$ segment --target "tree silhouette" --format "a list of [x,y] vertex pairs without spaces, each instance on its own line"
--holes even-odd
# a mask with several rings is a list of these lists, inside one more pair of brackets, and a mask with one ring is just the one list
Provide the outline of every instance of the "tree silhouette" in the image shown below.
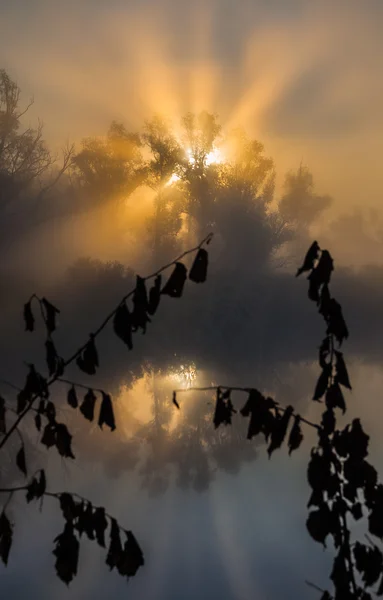
[[[208,255],[205,247],[211,240],[210,234],[197,247],[182,253],[179,257],[144,279],[137,275],[135,288],[121,299],[118,305],[89,337],[88,341],[66,360],[59,355],[54,338],[59,310],[44,297],[40,298],[34,295],[25,303],[23,313],[26,332],[33,332],[36,326],[37,308],[46,330],[46,361],[48,373],[46,377],[37,371],[34,364],[30,364],[24,387],[18,390],[15,408],[0,396],[0,450],[13,438],[13,434],[17,434],[20,442],[16,455],[12,457],[18,469],[25,477],[29,476],[28,455],[21,427],[26,421],[26,417],[32,415],[35,428],[40,435],[40,443],[48,449],[54,447],[62,458],[75,459],[72,447],[72,436],[66,424],[57,420],[57,407],[50,397],[50,387],[58,381],[67,385],[67,403],[71,409],[78,410],[87,421],[96,421],[100,429],[107,427],[113,432],[116,428],[113,403],[110,393],[67,380],[63,376],[67,367],[75,362],[79,370],[89,375],[94,375],[101,365],[95,340],[110,322],[117,337],[132,351],[135,337],[140,330],[144,335],[163,297],[168,296],[175,298],[181,297],[187,279],[197,283],[205,282],[208,265]],[[81,536],[85,533],[90,540],[94,540],[102,547],[106,547],[105,535],[109,531],[109,540],[106,563],[112,571],[115,567],[119,574],[130,579],[144,563],[143,554],[132,532],[123,529],[104,507],[96,507],[88,500],[78,495],[65,492],[54,493],[47,490],[47,482],[44,469],[38,469],[24,485],[1,487],[0,494],[8,495],[0,516],[0,557],[7,566],[12,545],[14,526],[7,514],[8,506],[14,494],[22,491],[26,492],[26,501],[41,500],[47,496],[58,500],[65,523],[63,532],[55,538],[53,554],[56,558],[55,568],[58,577],[68,585],[76,575],[78,563]],[[196,257],[189,271],[181,260],[193,252]],[[162,284],[163,272],[173,268],[168,280]],[[146,282],[154,279],[153,285],[147,291]],[[11,423],[8,418],[14,416]]]
[[33,103],[32,99],[24,109],[20,109],[20,88],[9,76],[4,69],[0,69],[0,200],[1,232],[3,240],[8,234],[11,225],[13,239],[20,228],[20,224],[17,218],[21,213],[28,216],[35,223],[44,218],[42,207],[47,208],[43,200],[49,199],[49,194],[57,185],[62,177],[69,170],[74,154],[74,145],[68,145],[63,148],[61,166],[57,166],[57,157],[51,153],[43,137],[43,126],[40,121],[36,129],[29,127],[23,129],[22,120]]

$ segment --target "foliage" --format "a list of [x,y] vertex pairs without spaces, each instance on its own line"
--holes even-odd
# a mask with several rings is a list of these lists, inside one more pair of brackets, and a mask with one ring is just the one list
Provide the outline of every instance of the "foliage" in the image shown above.
[[324,407],[320,424],[312,423],[294,412],[293,406],[282,407],[270,397],[265,397],[258,389],[222,386],[173,391],[173,403],[180,410],[177,394],[191,390],[216,391],[216,405],[213,419],[215,427],[232,424],[233,415],[237,413],[231,399],[232,393],[238,391],[246,394],[248,398],[238,414],[248,420],[248,439],[262,435],[266,443],[269,457],[286,442],[290,454],[299,448],[303,440],[302,424],[315,428],[318,436],[318,443],[311,451],[307,472],[307,479],[312,491],[308,504],[307,530],[312,538],[325,546],[328,538],[332,538],[335,554],[332,571],[330,576],[334,589],[333,594],[323,590],[321,600],[371,600],[374,594],[383,596],[383,552],[366,534],[367,544],[360,541],[352,542],[351,523],[366,518],[369,534],[383,542],[382,512],[383,508],[383,484],[379,483],[376,469],[367,461],[369,437],[363,430],[360,419],[356,418],[342,429],[337,429],[337,411],[346,412],[346,404],[342,389],[352,389],[344,356],[340,349],[349,334],[340,305],[330,294],[329,285],[333,269],[333,260],[328,250],[321,250],[316,241],[309,249],[296,275],[308,272],[309,287],[308,296],[315,303],[326,324],[326,334],[319,348],[319,364],[321,371],[314,390],[313,401],[322,403]]
[[[96,418],[100,429],[106,426],[113,432],[116,428],[112,397],[107,392],[87,387],[62,378],[66,369],[73,361],[81,371],[93,376],[101,366],[95,340],[111,320],[115,334],[132,350],[134,337],[140,329],[144,334],[164,295],[179,299],[182,295],[187,277],[193,282],[200,283],[206,280],[208,265],[208,255],[204,246],[212,240],[210,235],[196,247],[185,252],[179,257],[147,278],[137,276],[135,289],[124,296],[116,307],[83,345],[69,359],[62,358],[57,350],[53,334],[57,326],[57,316],[61,311],[44,297],[32,296],[24,306],[23,315],[26,332],[34,332],[36,325],[35,307],[39,309],[46,332],[46,359],[48,374],[46,378],[38,372],[33,364],[29,365],[24,387],[18,391],[15,409],[0,397],[0,449],[4,447],[14,433],[18,434],[21,444],[14,458],[15,464],[24,476],[28,478],[29,468],[21,426],[29,414],[34,413],[34,425],[40,436],[40,442],[48,449],[54,447],[62,458],[75,459],[72,447],[72,436],[66,424],[57,420],[57,407],[50,397],[50,387],[57,382],[66,383],[69,387],[67,394],[67,403],[74,410],[78,409],[85,419],[92,422]],[[112,571],[115,567],[119,574],[130,579],[144,563],[143,554],[132,532],[123,529],[111,515],[107,514],[104,507],[96,507],[89,501],[77,495],[66,492],[55,493],[47,491],[46,472],[40,468],[25,485],[0,489],[0,494],[8,494],[8,499],[3,506],[0,518],[0,557],[7,566],[13,540],[14,525],[7,515],[7,507],[15,492],[26,491],[26,502],[51,497],[58,500],[65,524],[63,532],[55,538],[53,554],[56,558],[55,566],[57,575],[64,583],[69,584],[77,573],[81,537],[85,533],[90,540],[94,540],[102,547],[106,547],[105,535],[109,529],[109,544],[107,552],[106,563]],[[194,261],[189,272],[181,260],[190,253],[195,253]],[[172,267],[172,272],[166,282],[162,285],[162,273]],[[146,282],[154,278],[154,283],[147,293]],[[80,388],[86,388],[83,397],[79,398]],[[12,423],[7,423],[12,412],[15,416]]]

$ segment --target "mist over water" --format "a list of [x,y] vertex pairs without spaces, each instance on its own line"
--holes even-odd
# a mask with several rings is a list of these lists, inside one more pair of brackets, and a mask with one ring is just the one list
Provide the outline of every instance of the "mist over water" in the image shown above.
[[[40,2],[34,13],[14,27],[25,4],[18,2],[1,19],[0,49],[9,47],[4,66],[22,87],[23,101],[33,89],[36,101],[22,126],[28,127],[38,114],[45,119],[48,147],[57,148],[68,138],[76,141],[76,153],[82,156],[70,178],[67,173],[38,206],[32,208],[30,188],[17,206],[4,216],[0,246],[0,377],[22,386],[30,361],[45,373],[44,330],[39,324],[34,335],[23,332],[22,307],[33,293],[47,298],[61,309],[55,340],[62,356],[70,356],[134,286],[136,275],[146,276],[200,241],[210,229],[216,234],[209,248],[209,279],[201,286],[187,281],[182,299],[164,298],[145,335],[134,333],[134,348],[130,352],[107,326],[99,338],[100,369],[93,378],[71,366],[65,374],[68,379],[110,392],[115,400],[117,431],[101,431],[66,404],[67,384],[55,383],[51,398],[73,435],[74,461],[65,461],[43,447],[32,424],[25,428],[31,469],[45,467],[50,489],[75,491],[99,504],[135,534],[145,554],[145,565],[128,584],[109,571],[99,548],[84,542],[77,576],[68,590],[54,577],[52,539],[63,529],[57,506],[45,498],[43,512],[15,497],[11,510],[17,527],[9,565],[0,575],[4,596],[24,598],[103,598],[108,595],[153,600],[204,597],[247,600],[307,597],[306,579],[326,588],[332,556],[313,543],[305,529],[309,493],[305,469],[314,437],[308,432],[301,450],[289,458],[283,449],[268,460],[265,445],[246,440],[247,422],[238,416],[231,427],[213,428],[214,395],[208,392],[179,393],[180,411],[172,404],[172,389],[216,385],[253,386],[315,421],[321,413],[311,400],[318,373],[317,352],[324,333],[323,322],[307,296],[307,281],[293,276],[313,238],[335,258],[332,291],[341,304],[351,333],[344,347],[353,384],[346,421],[360,416],[371,439],[371,454],[378,464],[382,451],[379,426],[383,321],[383,217],[380,207],[382,184],[380,158],[382,78],[377,73],[382,44],[376,30],[382,16],[380,3],[369,1],[363,10],[353,1],[330,10],[329,2],[314,3],[310,11],[300,2],[277,3],[233,8],[229,2],[185,7],[183,3],[161,3],[163,11],[148,2],[140,7],[113,2],[107,14],[102,3],[63,6]],[[99,180],[86,179],[91,160],[130,151],[126,164],[135,165],[135,142],[126,132],[143,133],[144,119],[158,112],[167,114],[177,142],[185,146],[180,119],[188,110],[217,112],[222,129],[222,158],[204,167],[208,184],[195,188],[190,157],[180,179],[166,187],[152,164],[148,181],[130,187],[107,187],[110,163],[101,163]],[[103,148],[112,119],[123,122],[129,145]],[[230,130],[239,125],[266,147],[229,144]],[[257,185],[252,186],[243,170],[241,179],[225,166],[238,150]],[[7,455],[0,482],[18,482],[10,460],[16,439]],[[0,382],[0,394],[14,401],[13,391]],[[244,405],[244,395],[232,396],[237,410]],[[165,199],[163,213],[156,212],[161,193]],[[121,174],[113,172],[112,186]],[[148,142],[142,152],[149,157]]]

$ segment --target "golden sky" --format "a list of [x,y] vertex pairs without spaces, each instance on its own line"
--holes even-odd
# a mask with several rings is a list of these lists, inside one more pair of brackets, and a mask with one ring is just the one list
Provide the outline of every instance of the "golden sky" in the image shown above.
[[183,0],[125,0],[69,2],[16,0],[0,7],[0,51],[3,65],[23,89],[25,101],[33,93],[36,101],[29,118],[43,117],[47,137],[55,144],[93,134],[104,134],[112,118],[122,120],[131,128],[138,128],[146,117],[158,110],[176,119],[187,110],[207,109],[219,113],[224,127],[242,125],[265,143],[267,153],[275,158],[280,176],[288,169],[298,167],[301,160],[313,170],[319,192],[331,193],[341,207],[370,204],[380,207],[383,173],[380,162],[383,151],[383,3],[379,0],[310,0],[218,0],[190,2]]

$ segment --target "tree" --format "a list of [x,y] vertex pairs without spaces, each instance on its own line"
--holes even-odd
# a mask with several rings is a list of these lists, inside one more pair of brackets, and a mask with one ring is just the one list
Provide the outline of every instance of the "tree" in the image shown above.
[[143,179],[141,147],[141,142],[138,135],[127,131],[123,124],[113,121],[105,139],[99,138],[87,138],[82,141],[82,148],[74,157],[72,164],[72,171],[78,185],[85,196],[93,202],[99,203],[107,198],[119,201],[124,200],[141,184]]
[[4,69],[0,69],[0,209],[2,228],[2,236],[6,235],[11,224],[14,237],[16,232],[17,220],[13,217],[27,214],[29,218],[40,218],[40,206],[43,199],[56,185],[70,166],[75,147],[68,145],[63,150],[62,166],[55,169],[57,158],[52,155],[43,138],[43,126],[40,121],[36,129],[30,127],[22,129],[22,119],[32,105],[32,99],[24,110],[20,109],[20,88],[9,76]]

